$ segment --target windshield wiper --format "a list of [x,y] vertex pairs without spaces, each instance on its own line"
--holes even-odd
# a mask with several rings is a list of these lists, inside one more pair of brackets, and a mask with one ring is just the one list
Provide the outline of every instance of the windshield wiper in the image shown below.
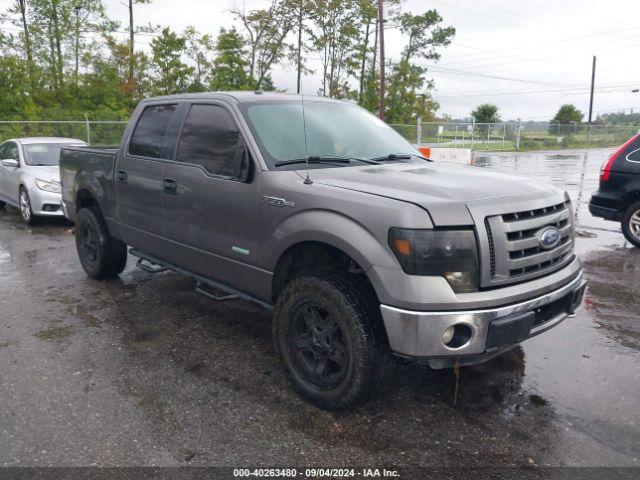
[[370,161],[380,162],[381,161],[407,160],[414,157],[422,159],[422,160],[431,161],[431,160],[423,156],[416,154],[404,153],[400,153],[396,154],[392,153],[385,156],[371,158]]
[[311,156],[307,159],[301,158],[297,159],[285,160],[276,162],[273,166],[277,167],[295,164],[307,163],[337,163],[346,164],[351,162],[350,158],[337,157],[323,156]]
[[[369,164],[377,165],[379,162],[375,160],[363,159],[357,158],[336,156],[326,155],[316,155],[308,157],[309,163],[335,163],[346,164],[352,161],[357,161]],[[306,163],[307,161],[306,159],[293,159],[291,160],[285,160],[276,162],[273,166],[277,167],[294,164]]]

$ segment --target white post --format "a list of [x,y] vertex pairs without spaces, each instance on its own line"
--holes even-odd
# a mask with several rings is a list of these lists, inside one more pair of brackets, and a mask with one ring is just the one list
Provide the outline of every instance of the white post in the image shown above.
[[87,115],[86,113],[84,114],[85,118],[86,132],[87,144],[91,145],[91,141],[90,126],[89,120]]
[[422,119],[419,115],[417,118],[417,127],[416,131],[417,141],[417,145],[419,146],[421,145],[422,127]]
[[503,124],[503,128],[502,143],[502,149],[503,151],[505,150],[505,146],[506,128],[506,124]]

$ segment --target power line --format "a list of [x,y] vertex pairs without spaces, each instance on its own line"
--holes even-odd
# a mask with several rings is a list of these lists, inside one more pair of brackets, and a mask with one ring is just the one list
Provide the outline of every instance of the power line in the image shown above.
[[[618,29],[614,31],[608,31],[574,37],[563,38],[541,42],[537,43],[537,47],[545,45],[556,45],[560,43],[571,42],[588,38],[598,37],[612,35],[618,35],[625,32],[632,31],[637,32],[637,27],[630,27],[623,29]],[[498,50],[485,50],[486,53],[499,58],[511,56],[519,56],[523,54],[523,52],[514,48]],[[470,53],[455,56],[450,59],[456,61],[459,59],[464,59],[470,57],[477,57],[477,54]],[[468,48],[472,48],[476,50],[483,50],[477,47],[467,47]],[[460,44],[455,41],[451,44]]]
[[479,77],[523,83],[549,86],[556,87],[579,87],[582,85],[538,81],[495,75],[488,74],[475,71],[468,71],[424,64],[416,62],[416,64],[426,67],[434,71],[446,74]]
[[432,0],[445,6],[459,10],[470,14],[484,17],[493,20],[505,23],[513,24],[513,22],[509,20],[501,18],[496,17],[472,10],[467,9],[449,4],[441,0]]
[[[566,51],[570,50],[583,49],[588,47],[588,45],[577,45],[573,46],[563,48],[563,53],[541,57],[534,58],[530,58],[531,53],[524,53],[520,55],[515,55],[511,58],[521,58],[521,60],[516,60],[494,63],[485,63],[502,57],[498,56],[494,59],[490,58],[485,59],[481,58],[464,62],[460,62],[446,63],[445,65],[454,67],[458,65],[468,66],[481,65],[486,68],[487,67],[499,66],[520,63],[539,62],[556,58],[563,58],[567,56]],[[601,40],[594,45],[600,46],[604,43],[613,42],[618,42],[626,40],[635,40],[634,44],[621,46],[616,45],[617,50],[622,49],[635,48],[639,46],[640,37],[636,35],[617,39]]]
[[[502,91],[495,91],[471,93],[466,92],[437,94],[438,93],[433,93],[434,97],[441,98],[480,97],[483,96],[516,96],[538,94],[557,93],[563,96],[581,95],[589,92],[589,87],[585,87],[578,89],[556,89],[534,90]],[[601,94],[612,93],[622,93],[627,92],[627,89],[619,86],[609,87],[597,88],[596,92]]]

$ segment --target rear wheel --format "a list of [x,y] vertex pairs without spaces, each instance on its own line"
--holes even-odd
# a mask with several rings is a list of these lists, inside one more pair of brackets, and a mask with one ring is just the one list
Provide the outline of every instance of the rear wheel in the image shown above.
[[637,247],[640,247],[640,200],[630,205],[626,210],[623,216],[621,224],[622,224],[622,229],[625,236],[628,241]]
[[327,273],[316,276],[302,277],[293,280],[287,285],[279,296],[274,315],[273,335],[275,347],[285,366],[297,391],[306,399],[320,408],[331,410],[344,408],[364,399],[372,392],[377,382],[385,357],[384,344],[376,324],[378,312],[377,305],[354,276],[332,273]]
[[79,258],[84,269],[88,276],[95,279],[113,278],[124,270],[127,258],[126,244],[110,235],[103,217],[99,209],[95,207],[81,209],[78,213],[76,221],[76,245]]
[[19,191],[19,207],[21,216],[24,223],[28,225],[34,225],[37,221],[37,217],[33,213],[29,195],[27,191],[24,187],[21,187]]

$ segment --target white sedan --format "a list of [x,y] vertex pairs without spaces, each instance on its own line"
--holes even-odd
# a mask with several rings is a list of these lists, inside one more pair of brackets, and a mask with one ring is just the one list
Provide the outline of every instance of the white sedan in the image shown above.
[[22,218],[26,224],[33,224],[40,216],[63,216],[61,205],[61,192],[59,166],[60,148],[64,146],[87,146],[82,140],[67,138],[45,137],[34,137],[7,140],[0,145],[0,209],[6,204],[19,208]]

